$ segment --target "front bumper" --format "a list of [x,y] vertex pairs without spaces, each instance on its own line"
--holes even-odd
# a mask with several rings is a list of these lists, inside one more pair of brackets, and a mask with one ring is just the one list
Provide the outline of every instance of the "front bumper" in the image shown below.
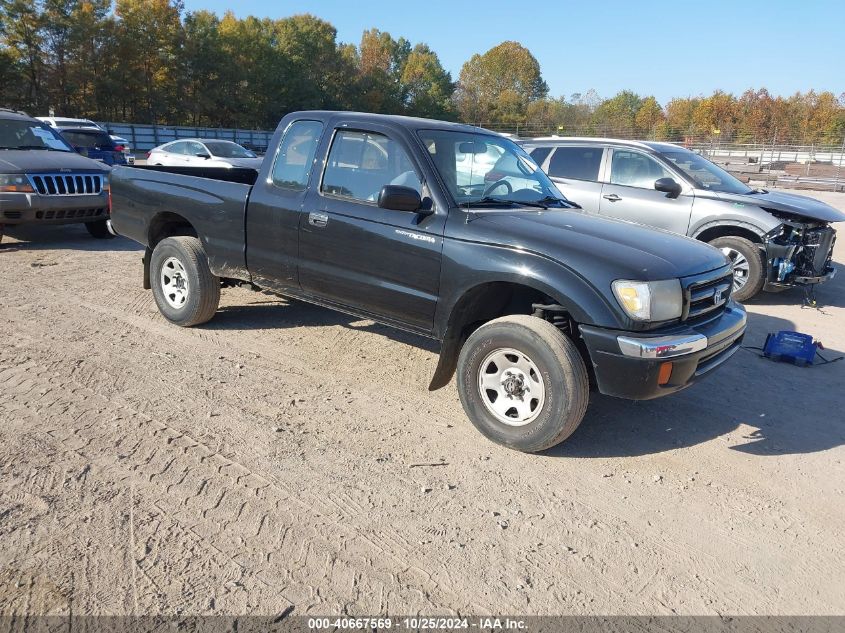
[[87,222],[102,219],[108,216],[108,195],[106,191],[97,195],[81,195],[43,196],[38,194],[20,193],[0,193],[0,224],[14,225],[19,224],[61,224]]
[[[651,399],[674,393],[691,385],[715,369],[731,357],[739,348],[746,329],[746,314],[744,308],[731,300],[721,314],[709,321],[691,326],[683,325],[659,332],[626,332],[583,325],[579,328],[590,355],[598,389],[602,394],[635,400]],[[662,381],[660,375],[661,367],[668,362],[672,363],[668,380]]]

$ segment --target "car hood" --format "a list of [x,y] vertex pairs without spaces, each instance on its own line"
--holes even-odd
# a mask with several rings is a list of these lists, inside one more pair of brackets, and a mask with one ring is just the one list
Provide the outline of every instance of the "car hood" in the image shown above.
[[685,277],[710,271],[724,266],[728,263],[726,257],[717,249],[694,239],[628,222],[599,218],[577,210],[554,210],[542,211],[524,209],[517,211],[487,211],[470,215],[468,229],[474,238],[536,252],[552,258],[590,278],[590,269],[602,269],[615,278],[649,281]]
[[92,160],[74,152],[47,151],[41,150],[0,150],[0,173],[38,173],[59,172],[64,169],[83,171],[94,171],[101,172],[108,171],[102,163]]
[[821,201],[801,195],[769,191],[765,193],[737,194],[696,190],[694,195],[698,198],[706,198],[718,200],[723,200],[737,204],[747,204],[754,205],[799,219],[803,218],[811,220],[830,222],[840,222],[845,221],[845,213]]

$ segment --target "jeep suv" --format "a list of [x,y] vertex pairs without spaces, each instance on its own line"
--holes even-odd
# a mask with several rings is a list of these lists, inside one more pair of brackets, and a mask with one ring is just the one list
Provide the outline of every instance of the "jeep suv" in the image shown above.
[[751,188],[697,153],[673,144],[608,139],[551,137],[527,140],[522,144],[567,198],[581,206],[587,213],[634,222],[686,235],[720,248],[730,261],[734,272],[733,298],[740,301],[750,299],[762,290],[775,291],[795,286],[809,286],[829,280],[836,273],[831,261],[835,232],[830,223],[845,220],[845,214],[824,203],[807,197]]
[[109,168],[101,163],[79,155],[57,132],[44,123],[23,113],[0,108],[0,239],[3,234],[4,225],[84,223],[91,235],[97,238],[113,237],[108,227],[109,207]]

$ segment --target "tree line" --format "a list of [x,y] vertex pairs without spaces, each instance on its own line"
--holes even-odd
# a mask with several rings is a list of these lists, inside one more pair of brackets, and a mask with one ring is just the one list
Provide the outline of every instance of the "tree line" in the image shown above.
[[519,133],[598,134],[672,140],[717,138],[742,142],[838,143],[845,134],[845,95],[812,91],[787,97],[773,96],[764,89],[748,90],[739,97],[719,91],[709,96],[674,98],[663,106],[654,98],[626,90],[604,100],[594,90],[552,98],[536,58],[522,44],[509,40],[469,59],[454,79],[431,48],[376,29],[366,30],[357,44],[338,42],[336,29],[328,22],[307,13],[279,19],[217,15],[208,11],[186,12],[181,0],[0,0],[0,104],[40,114],[89,117],[97,120],[218,127],[272,128],[286,112],[303,109],[348,109],[456,120]]

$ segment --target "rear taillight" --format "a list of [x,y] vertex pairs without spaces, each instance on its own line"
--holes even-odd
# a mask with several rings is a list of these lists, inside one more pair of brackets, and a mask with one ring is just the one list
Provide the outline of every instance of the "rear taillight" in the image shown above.
[[121,145],[117,145],[114,147],[114,151],[121,152],[122,152],[125,150],[125,146]]
[[150,160],[149,159],[151,155],[151,152],[147,152],[145,158],[146,160]]

